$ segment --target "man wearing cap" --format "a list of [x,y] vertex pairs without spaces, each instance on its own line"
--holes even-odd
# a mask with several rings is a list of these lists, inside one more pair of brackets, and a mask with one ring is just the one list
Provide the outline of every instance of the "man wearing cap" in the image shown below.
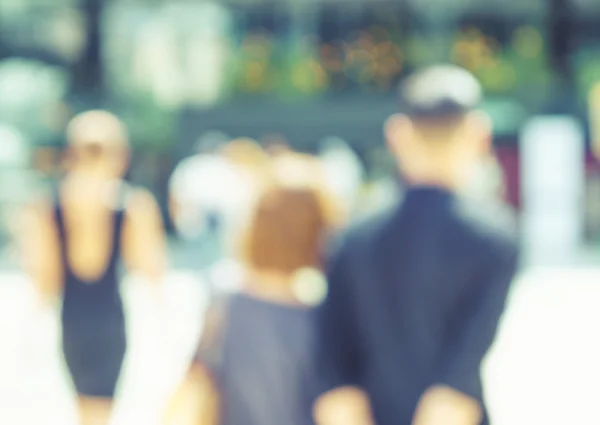
[[488,425],[480,373],[482,362],[494,339],[510,285],[516,272],[518,252],[510,223],[502,222],[503,215],[486,214],[479,204],[474,210],[459,195],[477,163],[489,153],[491,136],[489,119],[477,110],[482,91],[474,77],[464,70],[451,66],[436,66],[417,73],[405,81],[400,90],[402,113],[388,118],[385,128],[389,148],[409,185],[403,201],[376,218],[351,230],[328,265],[329,293],[318,314],[317,360],[320,364],[324,380],[321,396],[315,405],[315,416],[319,425],[349,424],[408,425]]

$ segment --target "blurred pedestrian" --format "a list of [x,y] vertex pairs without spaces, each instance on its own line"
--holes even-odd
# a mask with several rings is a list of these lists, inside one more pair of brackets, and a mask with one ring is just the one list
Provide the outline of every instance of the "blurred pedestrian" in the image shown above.
[[275,156],[292,152],[292,148],[291,148],[289,143],[283,135],[279,134],[267,134],[260,139],[261,144],[269,155]]
[[225,134],[218,132],[209,132],[201,137],[195,147],[194,153],[180,162],[175,169],[170,179],[169,208],[171,218],[182,241],[182,247],[181,258],[185,264],[177,264],[177,266],[193,267],[199,271],[203,271],[219,259],[221,254],[219,214],[224,194],[229,192],[227,188],[235,185],[241,180],[232,165],[221,153],[222,147],[231,140]]
[[[385,128],[388,144],[408,184],[404,200],[388,211],[351,231],[328,266],[329,295],[318,313],[317,328],[319,332],[317,356],[325,383],[324,393],[316,404],[315,413],[319,424],[440,425],[479,425],[488,423],[480,374],[482,361],[494,339],[510,285],[517,269],[517,249],[512,227],[492,211],[488,215],[481,204],[473,208],[458,196],[474,169],[489,152],[491,136],[489,119],[477,109],[481,96],[480,84],[467,71],[451,66],[437,66],[422,71],[409,78],[400,88],[404,115],[390,116]],[[351,416],[339,423],[342,414]]]
[[[272,184],[263,192],[252,212],[248,229],[243,239],[243,258],[246,271],[242,287],[238,292],[226,294],[216,301],[209,313],[197,355],[186,381],[174,401],[168,423],[193,423],[232,425],[313,425],[311,408],[317,386],[317,378],[312,355],[312,305],[322,300],[326,286],[320,273],[324,244],[329,232],[337,224],[327,203],[332,201],[321,183],[315,182],[314,159],[300,155],[284,154],[275,160]],[[186,422],[175,414],[191,409],[196,417]]]
[[14,127],[0,123],[0,262],[12,258],[14,254],[15,237],[18,237],[18,229],[20,225],[20,212],[30,199],[30,194],[36,189],[37,177],[28,167],[30,154],[29,143],[25,136]]
[[490,155],[482,158],[480,162],[474,170],[473,174],[469,180],[463,191],[463,195],[476,202],[485,203],[503,203],[506,197],[506,187],[503,170],[496,157],[491,152]]
[[240,228],[241,224],[247,215],[257,191],[261,174],[268,166],[269,159],[266,153],[254,142],[248,139],[236,139],[215,144],[209,149],[204,149],[192,156],[183,160],[174,171],[170,183],[171,214],[179,232],[186,242],[186,267],[192,265],[203,273],[215,266],[222,259],[231,255],[231,240]]
[[333,192],[339,199],[347,215],[352,216],[355,214],[359,195],[363,185],[365,176],[365,171],[360,159],[348,144],[342,139],[334,137],[323,139],[319,154],[319,158],[322,164],[328,184]]
[[165,238],[159,209],[152,195],[144,190],[131,187],[122,180],[127,166],[129,151],[128,138],[123,124],[113,115],[105,111],[90,111],[75,117],[67,128],[68,149],[67,174],[50,198],[32,205],[24,249],[26,265],[44,300],[51,303],[58,299],[62,299],[61,316],[63,354],[77,393],[80,418],[83,425],[108,423],[127,347],[125,315],[119,289],[120,276],[119,265],[122,260],[128,271],[138,273],[157,286],[162,279],[166,259]]

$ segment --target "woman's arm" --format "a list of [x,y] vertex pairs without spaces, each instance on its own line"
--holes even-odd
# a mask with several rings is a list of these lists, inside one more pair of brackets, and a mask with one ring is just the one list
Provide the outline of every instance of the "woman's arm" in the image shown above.
[[139,273],[152,283],[162,283],[167,264],[166,238],[160,210],[152,194],[145,190],[137,189],[132,194],[127,204],[123,235],[123,254],[126,265],[131,272]]
[[63,277],[63,273],[61,261],[59,237],[56,223],[51,206],[48,202],[39,201],[31,204],[24,210],[18,228],[18,245],[19,253],[24,269],[37,288],[43,302],[55,302],[60,295]]
[[412,425],[435,425],[439,424],[452,425],[479,425],[483,417],[483,412],[481,406],[477,400],[452,388],[443,386],[437,386],[429,389],[421,398],[414,416]]
[[164,425],[217,425],[219,422],[219,396],[210,374],[202,365],[194,364],[183,382],[175,393],[167,408]]
[[214,301],[206,313],[204,324],[192,365],[185,379],[174,395],[167,409],[164,425],[215,425],[219,424],[220,402],[220,395],[217,388],[214,371],[218,369],[221,342],[227,298],[222,298]]
[[340,387],[323,394],[316,402],[313,411],[314,418],[317,425],[374,425],[375,423],[372,414],[370,401],[366,393],[360,389],[355,387]]

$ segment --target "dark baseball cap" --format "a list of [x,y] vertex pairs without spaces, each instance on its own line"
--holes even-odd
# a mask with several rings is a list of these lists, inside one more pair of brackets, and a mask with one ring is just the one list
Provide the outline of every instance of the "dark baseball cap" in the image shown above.
[[435,65],[416,72],[400,84],[399,91],[399,99],[401,112],[412,118],[433,119],[463,115],[477,108],[482,100],[482,89],[478,81],[469,71],[454,65]]

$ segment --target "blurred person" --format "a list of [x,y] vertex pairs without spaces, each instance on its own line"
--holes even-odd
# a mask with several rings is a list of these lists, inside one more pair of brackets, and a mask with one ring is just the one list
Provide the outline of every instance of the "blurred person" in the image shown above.
[[18,213],[27,202],[36,185],[36,176],[28,167],[30,153],[29,142],[22,133],[12,126],[0,123],[0,261],[10,258],[14,253],[15,231],[19,224]]
[[336,137],[331,137],[322,141],[319,157],[324,168],[327,181],[332,191],[341,201],[348,215],[352,215],[355,209],[357,200],[365,177],[365,170],[360,160],[357,155],[344,140]]
[[322,183],[315,179],[315,160],[303,155],[285,154],[275,160],[272,183],[263,191],[253,211],[242,243],[245,272],[243,285],[239,291],[222,295],[209,311],[197,354],[187,378],[174,400],[167,418],[167,424],[276,425],[313,424],[311,411],[315,393],[317,377],[312,358],[312,305],[321,299],[326,286],[320,273],[322,252],[326,236],[337,224],[330,205],[331,199]]
[[225,133],[211,131],[201,136],[195,146],[193,155],[183,159],[175,168],[169,182],[169,212],[178,234],[184,242],[186,267],[195,264],[201,269],[215,261],[220,253],[218,229],[218,200],[222,196],[214,182],[219,181],[225,186],[235,184],[235,173],[232,166],[219,152],[230,139]]
[[249,138],[237,138],[224,146],[223,150],[223,154],[235,164],[239,166],[242,171],[246,172],[251,179],[256,182],[263,180],[266,174],[270,172],[271,159],[265,150],[261,147],[259,143],[253,139]]
[[209,131],[201,136],[194,147],[192,155],[183,159],[176,167],[170,179],[169,208],[171,216],[179,235],[186,243],[190,263],[195,264],[200,258],[203,262],[211,262],[202,255],[197,252],[209,247],[216,240],[217,222],[216,212],[212,208],[219,193],[215,186],[214,181],[226,181],[233,173],[231,164],[224,158],[220,151],[231,139],[226,134],[218,131]]
[[513,207],[508,204],[507,199],[507,190],[504,171],[497,158],[491,151],[490,154],[483,157],[476,165],[470,178],[462,191],[462,195],[465,199],[473,204],[489,210],[495,209],[495,213],[504,220],[516,222],[516,212]]
[[388,149],[383,146],[374,149],[368,154],[367,161],[369,171],[369,177],[360,194],[356,211],[356,220],[363,220],[378,214],[387,209],[391,208],[401,200],[404,186],[397,165],[389,153]]
[[387,209],[394,206],[401,199],[402,193],[402,189],[397,179],[390,177],[381,177],[367,184],[359,199],[360,207],[356,213],[357,220],[361,220],[378,214]]
[[195,265],[203,272],[214,266],[222,259],[231,254],[231,240],[239,230],[250,208],[262,179],[261,175],[268,165],[268,156],[255,142],[248,139],[237,139],[226,142],[222,141],[213,146],[185,159],[176,168],[170,181],[171,213],[179,233],[189,242],[187,256],[190,263]]
[[130,187],[122,179],[128,163],[129,145],[125,128],[118,118],[106,111],[88,111],[74,118],[67,128],[68,151],[67,158],[67,173],[56,189],[53,199],[38,202],[31,208],[24,250],[26,265],[44,301],[51,303],[61,297],[62,350],[77,393],[81,424],[104,424],[108,422],[127,347],[125,320],[119,285],[120,280],[119,265],[122,259],[128,271],[139,273],[151,283],[158,285],[163,275],[166,259],[165,238],[159,209],[152,195],[144,190]]
[[327,267],[328,295],[318,312],[318,358],[325,391],[315,404],[315,416],[319,424],[470,425],[488,424],[480,373],[482,362],[494,339],[510,285],[517,270],[518,254],[511,223],[504,222],[494,208],[489,215],[479,203],[474,209],[459,194],[481,159],[489,154],[491,135],[489,119],[477,109],[482,94],[477,80],[465,70],[451,66],[436,66],[417,73],[404,82],[400,92],[404,115],[394,115],[386,121],[385,131],[389,147],[408,185],[403,201],[384,213],[350,231]]
[[[508,206],[506,202],[506,186],[504,176],[504,172],[495,155],[491,153],[482,157],[473,168],[471,175],[465,179],[466,184],[457,192],[468,201],[490,207],[494,205],[498,207],[498,212],[514,219],[514,212]],[[361,199],[362,206],[360,213],[362,217],[367,217],[378,213],[387,208],[391,207],[402,199],[403,193],[403,184],[399,175],[389,175],[380,177],[368,185],[368,189]]]
[[195,149],[198,153],[213,153],[221,148],[230,141],[231,141],[231,137],[225,133],[221,131],[216,130],[212,130],[207,132],[200,137],[196,144]]
[[60,168],[62,164],[60,164],[60,153],[58,148],[49,146],[36,149],[33,155],[33,169],[38,175],[41,184],[46,190],[56,184],[56,180],[60,172]]
[[261,143],[264,147],[267,153],[272,156],[276,156],[281,154],[290,153],[292,150],[288,142],[284,136],[279,134],[268,134],[261,138]]
[[504,177],[504,173],[502,168],[494,154],[490,154],[482,158],[478,165],[474,168],[473,173],[463,191],[464,196],[468,197],[474,201],[483,203],[490,202],[502,202],[506,195],[506,187]]
[[256,140],[248,138],[237,138],[224,146],[222,153],[234,166],[243,181],[236,189],[231,188],[231,202],[224,205],[223,211],[226,218],[225,240],[226,254],[230,256],[235,256],[236,248],[235,241],[239,239],[241,233],[245,227],[259,195],[264,188],[272,180],[272,159]]

